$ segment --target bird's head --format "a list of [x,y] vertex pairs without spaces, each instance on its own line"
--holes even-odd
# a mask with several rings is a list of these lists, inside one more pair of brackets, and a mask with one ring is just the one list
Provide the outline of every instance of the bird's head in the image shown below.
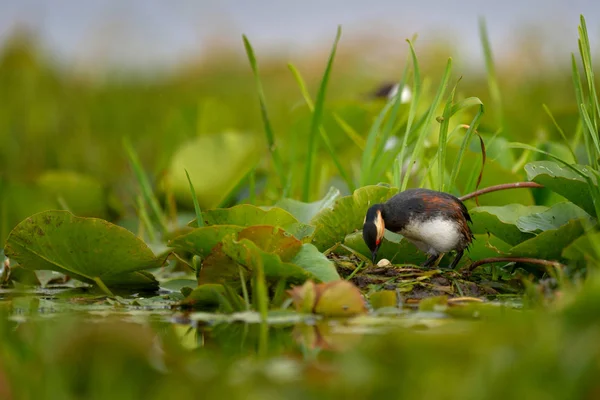
[[374,264],[378,253],[377,252],[382,242],[384,236],[385,228],[384,220],[382,214],[383,207],[382,204],[375,204],[368,209],[363,226],[363,238],[372,253],[372,260]]

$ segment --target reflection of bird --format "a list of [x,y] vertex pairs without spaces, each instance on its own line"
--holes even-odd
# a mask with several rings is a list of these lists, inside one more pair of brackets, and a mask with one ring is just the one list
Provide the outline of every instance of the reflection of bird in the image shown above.
[[450,266],[451,270],[458,264],[464,252],[474,239],[468,223],[472,221],[469,214],[463,203],[456,197],[446,193],[425,189],[409,189],[394,196],[385,203],[372,205],[368,210],[363,224],[363,237],[371,252],[374,263],[386,229],[402,235],[419,249],[430,256],[422,266],[429,267],[437,260],[440,254],[455,250],[457,254]]

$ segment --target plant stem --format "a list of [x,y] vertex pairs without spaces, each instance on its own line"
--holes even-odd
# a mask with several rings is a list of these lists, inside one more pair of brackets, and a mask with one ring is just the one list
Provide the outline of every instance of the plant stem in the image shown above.
[[94,277],[93,279],[95,283],[99,286],[101,290],[105,292],[108,296],[113,297],[114,297],[114,295],[111,291],[104,283],[100,278],[101,277]]
[[532,258],[522,257],[493,257],[479,260],[469,265],[466,269],[466,271],[471,272],[475,269],[482,265],[487,264],[499,262],[517,262],[535,264],[547,266],[557,267],[561,268],[564,265],[556,261],[552,261],[548,260]]
[[463,196],[459,197],[459,200],[464,201],[468,200],[479,195],[497,191],[510,189],[523,188],[543,188],[544,186],[535,182],[518,182],[514,183],[511,183],[496,185],[481,189]]

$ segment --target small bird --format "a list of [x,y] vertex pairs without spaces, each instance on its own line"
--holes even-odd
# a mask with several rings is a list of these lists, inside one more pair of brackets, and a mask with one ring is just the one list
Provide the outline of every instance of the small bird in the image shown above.
[[384,203],[372,205],[367,211],[363,227],[363,238],[372,253],[372,259],[374,263],[386,229],[402,235],[419,249],[430,256],[422,266],[429,267],[437,260],[440,254],[456,250],[456,255],[449,268],[454,269],[462,257],[464,252],[472,242],[473,236],[469,225],[471,218],[464,204],[456,197],[447,193],[426,189],[410,189],[397,194]]

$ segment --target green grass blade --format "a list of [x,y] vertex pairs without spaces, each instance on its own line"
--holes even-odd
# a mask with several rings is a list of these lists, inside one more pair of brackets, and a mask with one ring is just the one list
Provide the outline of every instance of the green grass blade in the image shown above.
[[564,143],[571,154],[574,160],[577,160],[577,157],[572,146],[566,136],[563,130],[559,125],[549,108],[546,104],[543,104],[542,106],[544,110],[551,120],[564,142]]
[[123,137],[123,145],[126,151],[129,160],[143,195],[144,201],[148,204],[153,215],[157,223],[158,223],[163,236],[168,233],[167,220],[162,209],[161,208],[157,199],[153,192],[149,181],[145,174],[138,156],[130,142],[128,137]]
[[[244,45],[247,55],[254,77],[259,99],[263,124],[267,142],[274,166],[282,188],[285,192],[286,184],[286,178],[284,172],[282,160],[276,145],[274,132],[270,121],[267,109],[265,96],[259,74],[257,62],[254,51],[249,41],[245,35],[243,35],[243,39]],[[284,197],[286,197],[288,193],[284,193]]]
[[409,40],[406,41],[408,42],[413,66],[413,93],[410,105],[407,123],[403,139],[403,143],[399,153],[395,161],[395,166],[393,170],[394,184],[397,187],[401,187],[402,173],[402,169],[404,161],[404,154],[407,148],[409,137],[412,132],[412,126],[415,118],[419,100],[421,95],[422,87],[421,75],[418,61],[414,47],[413,42]]
[[197,227],[203,227],[204,225],[204,221],[202,215],[202,214],[194,187],[188,172],[186,168],[185,170],[184,168],[189,185],[191,194],[194,206],[194,208],[196,216],[197,223]]
[[[572,77],[577,104],[584,130],[583,134],[586,151],[588,158],[588,162],[596,168],[598,167],[598,155],[600,152],[600,145],[596,134],[594,134],[594,129],[585,109],[585,104],[582,81],[574,54],[573,53],[571,58],[572,64]],[[594,147],[591,146],[590,140],[594,143]]]
[[458,153],[455,160],[451,173],[450,178],[449,187],[453,187],[461,167],[464,155],[473,135],[479,124],[479,122],[483,115],[485,111],[484,107],[481,101],[479,101],[480,105],[479,109],[468,128],[466,132],[462,143]]
[[588,85],[590,96],[590,104],[595,113],[593,111],[594,119],[593,117],[596,136],[597,134],[597,117],[600,117],[600,106],[595,84],[594,70],[592,65],[591,50],[585,19],[581,14],[580,19],[579,35],[580,33],[580,46],[581,56]]
[[485,21],[482,17],[479,22],[479,30],[481,42],[483,49],[488,81],[488,85],[493,109],[496,110],[498,117],[497,122],[498,126],[501,130],[504,125],[504,121],[501,93],[499,88],[491,46],[489,39]]
[[456,90],[461,79],[459,78],[448,97],[441,119],[438,142],[438,168],[439,190],[444,191],[445,187],[444,183],[445,181],[444,177],[447,141],[450,119],[452,115]]
[[408,164],[406,173],[405,173],[400,190],[403,191],[407,188],[412,168],[417,159],[419,159],[423,150],[425,139],[429,133],[429,128],[440,104],[444,93],[446,90],[452,67],[452,59],[449,57],[442,80],[438,88],[438,90],[430,107],[424,124],[419,131],[419,135]]
[[302,201],[307,202],[310,200],[310,194],[313,171],[313,167],[315,156],[317,149],[317,133],[321,124],[324,108],[325,97],[331,71],[337,48],[341,35],[341,26],[338,26],[337,32],[321,82],[317,95],[308,138],[308,149],[305,173],[303,184],[302,197]]
[[[319,126],[320,135],[328,151],[342,178],[343,178],[352,193],[355,189],[354,183],[343,167],[337,155],[337,153],[330,140],[328,135],[323,126]],[[314,106],[303,79],[299,71],[292,64],[288,64],[288,67],[292,73],[300,89],[302,95],[310,111],[314,114]]]
[[344,133],[353,141],[360,150],[364,150],[366,144],[364,139],[343,119],[336,113],[332,113],[335,120]]

